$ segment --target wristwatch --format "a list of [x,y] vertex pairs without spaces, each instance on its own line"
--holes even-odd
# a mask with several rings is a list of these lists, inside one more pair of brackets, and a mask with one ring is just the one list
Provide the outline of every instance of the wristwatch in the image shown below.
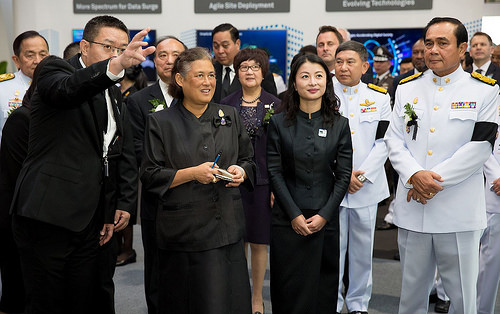
[[366,181],[368,179],[362,174],[361,174],[357,176],[357,179],[362,183]]

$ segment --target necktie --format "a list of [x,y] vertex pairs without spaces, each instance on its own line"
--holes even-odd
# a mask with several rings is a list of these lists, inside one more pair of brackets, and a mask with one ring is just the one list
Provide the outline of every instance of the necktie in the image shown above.
[[374,85],[378,85],[380,81],[379,77],[377,76],[374,80]]
[[483,70],[479,68],[474,72],[476,72],[480,74],[482,74]]
[[223,98],[229,94],[230,80],[230,76],[231,68],[229,67],[225,67],[226,72],[223,79],[222,86],[222,97],[220,98]]

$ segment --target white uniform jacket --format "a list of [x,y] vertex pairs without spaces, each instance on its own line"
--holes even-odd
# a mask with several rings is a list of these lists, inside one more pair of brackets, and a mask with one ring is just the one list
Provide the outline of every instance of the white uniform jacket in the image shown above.
[[[334,85],[335,92],[340,99],[340,106],[339,110],[344,117],[348,118],[351,131],[352,144],[353,148],[353,170],[360,170],[365,171],[364,175],[368,180],[364,182],[364,186],[357,192],[353,194],[347,193],[342,202],[341,206],[352,208],[358,208],[376,204],[390,195],[386,176],[384,166],[388,154],[386,146],[383,139],[383,132],[377,140],[376,136],[379,126],[385,130],[389,121],[391,112],[390,101],[390,95],[370,88],[362,81],[358,85],[351,87],[343,85],[337,81]],[[381,124],[380,121],[386,121],[386,123]]]
[[[497,132],[497,138],[492,153],[484,165],[485,184],[486,206],[486,211],[489,213],[500,213],[500,197],[494,192],[490,190],[493,181],[500,177],[500,138]],[[500,126],[498,130],[500,133]]]
[[[391,163],[399,175],[399,179],[395,204],[394,223],[399,227],[416,232],[435,233],[445,233],[478,230],[486,227],[486,218],[483,175],[483,165],[490,155],[492,148],[490,142],[483,140],[471,141],[476,122],[484,122],[495,130],[498,116],[498,86],[489,85],[474,78],[460,68],[445,77],[438,77],[429,69],[419,77],[398,86],[390,125],[385,137]],[[407,193],[412,186],[408,181],[413,174],[421,170],[431,170],[440,175],[445,181],[440,184],[445,188],[424,205],[414,201],[406,202]],[[418,129],[416,139],[412,139],[415,126],[411,126],[408,131],[405,121],[405,104],[412,106],[418,117]]]
[[20,106],[21,106],[23,97],[31,82],[31,79],[25,75],[20,70],[14,74],[15,76],[14,78],[3,81],[0,82],[0,139],[1,137],[1,131],[11,111]]

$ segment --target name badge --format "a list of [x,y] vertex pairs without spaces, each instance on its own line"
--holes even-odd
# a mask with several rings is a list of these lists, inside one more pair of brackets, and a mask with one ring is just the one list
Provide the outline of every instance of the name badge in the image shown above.
[[318,136],[322,137],[326,137],[327,135],[327,130],[325,129],[319,129]]

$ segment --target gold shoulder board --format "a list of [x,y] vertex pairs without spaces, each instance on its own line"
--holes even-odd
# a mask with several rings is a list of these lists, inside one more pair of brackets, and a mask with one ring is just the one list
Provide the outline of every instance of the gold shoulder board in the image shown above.
[[478,73],[476,72],[472,72],[470,76],[476,79],[489,85],[493,86],[496,84],[496,80]]
[[386,89],[371,83],[369,83],[368,85],[368,89],[369,88],[378,92],[385,94],[387,94],[387,90]]
[[6,81],[14,78],[15,76],[15,74],[13,73],[6,73],[4,74],[0,74],[0,82]]
[[400,81],[398,85],[406,83],[415,79],[419,77],[424,73],[422,72],[420,72],[405,78],[401,80]]

